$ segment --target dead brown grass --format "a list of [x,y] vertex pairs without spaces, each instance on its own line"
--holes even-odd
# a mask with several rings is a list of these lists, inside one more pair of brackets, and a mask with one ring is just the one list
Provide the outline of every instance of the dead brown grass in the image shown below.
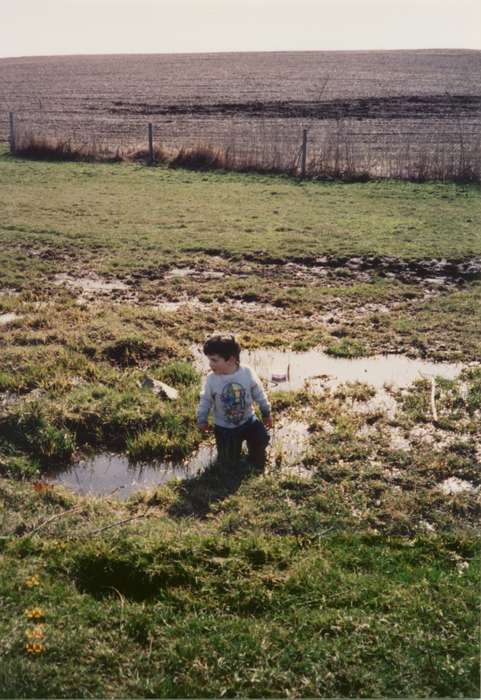
[[15,155],[24,157],[43,160],[115,162],[123,160],[124,156],[120,149],[112,149],[101,144],[87,144],[75,143],[68,139],[39,135],[29,131],[22,131],[16,135]]
[[[429,181],[449,181],[463,183],[479,183],[481,179],[481,141],[466,143],[461,130],[457,142],[413,149],[408,142],[394,154],[388,147],[376,152],[366,149],[360,151],[351,135],[345,131],[342,120],[338,120],[335,130],[328,131],[320,144],[309,144],[305,177],[312,179],[334,179],[354,182],[385,178],[406,180],[418,182]],[[300,151],[282,143],[254,142],[249,149],[238,149],[235,144],[225,147],[202,143],[189,147],[184,146],[174,149],[167,149],[161,144],[154,145],[154,163],[167,165],[172,168],[184,168],[201,171],[214,170],[300,175]],[[102,162],[131,161],[150,162],[148,149],[143,144],[133,148],[112,148],[98,142],[84,143],[75,143],[70,140],[39,135],[25,129],[16,135],[15,155],[34,159]]]

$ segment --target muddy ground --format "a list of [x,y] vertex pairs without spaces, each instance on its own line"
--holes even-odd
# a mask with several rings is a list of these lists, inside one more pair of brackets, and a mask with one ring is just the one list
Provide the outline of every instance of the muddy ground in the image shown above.
[[[442,320],[443,306],[464,299],[464,292],[481,279],[481,260],[477,257],[450,260],[434,259],[407,261],[389,257],[304,257],[288,262],[280,258],[245,255],[239,259],[224,257],[214,250],[211,255],[191,253],[186,261],[172,267],[167,263],[148,267],[120,276],[96,273],[88,269],[85,262],[70,259],[69,272],[56,273],[48,281],[52,293],[66,288],[80,306],[111,302],[168,314],[180,314],[195,321],[195,329],[210,329],[216,317],[224,323],[237,324],[241,332],[249,335],[251,344],[258,329],[275,337],[283,336],[284,342],[310,346],[325,343],[330,339],[346,340],[363,344],[367,353],[384,352],[406,352],[411,355],[449,360],[463,359],[476,360],[479,343],[465,326],[466,341],[462,353],[458,335],[463,329],[454,322],[447,329]],[[45,248],[31,252],[50,261],[55,251]],[[476,325],[476,317],[471,316],[468,321]],[[65,270],[67,260],[59,260]],[[420,318],[418,327],[413,320]]]
[[[441,380],[434,387],[435,417],[430,397],[433,389],[427,378],[414,387],[373,389],[360,376],[357,382],[338,383],[322,373],[299,392],[285,392],[282,383],[266,382],[274,403],[277,425],[273,434],[267,473],[309,482],[320,479],[338,488],[340,477],[359,487],[375,512],[379,505],[372,489],[373,478],[388,501],[384,516],[394,532],[407,532],[406,513],[398,517],[391,512],[393,493],[400,492],[413,519],[413,527],[422,531],[436,530],[458,520],[451,510],[454,498],[463,501],[461,522],[472,524],[479,509],[479,465],[481,442],[477,387],[479,358],[466,344],[460,349],[455,327],[448,330],[442,323],[425,332],[424,339],[413,343],[412,333],[402,334],[391,324],[402,323],[425,306],[464,292],[481,278],[481,260],[476,257],[459,260],[428,259],[409,262],[390,257],[305,257],[288,262],[271,256],[228,258],[213,250],[211,255],[192,255],[173,266],[165,263],[119,276],[88,270],[86,261],[58,259],[51,249],[38,247],[29,253],[59,263],[65,271],[52,274],[27,301],[24,293],[12,296],[14,310],[0,315],[12,363],[18,354],[52,342],[84,349],[92,360],[112,363],[118,376],[113,383],[138,382],[144,372],[157,371],[166,360],[155,349],[156,333],[166,333],[184,349],[221,325],[240,333],[244,347],[285,346],[298,351],[319,347],[342,359],[382,353],[408,354],[412,357],[460,361],[465,369],[458,380]],[[123,487],[126,497],[135,492],[135,484],[152,489],[155,464],[145,456],[159,448],[134,445],[133,452],[146,468],[130,466],[123,449],[107,458],[103,441],[95,447],[100,462],[86,458],[88,442],[73,453],[57,483],[76,488],[75,483],[95,493],[95,464],[112,469],[112,481],[100,479],[106,494]],[[43,388],[33,383],[27,392],[4,391],[0,398],[0,409],[6,416],[49,399],[53,386],[72,393],[88,390],[90,379],[79,368],[73,376],[44,380]],[[199,492],[216,502],[208,467],[213,449],[202,445],[199,455],[206,473],[196,473],[198,458],[179,513],[206,516],[211,509]],[[352,509],[344,523],[357,527],[364,511],[356,505],[353,491]],[[72,317],[71,328],[60,331],[59,322],[66,310]],[[169,456],[162,467],[179,478]],[[420,502],[412,499],[412,489],[426,491]],[[368,300],[359,297],[359,288],[374,290]],[[436,517],[430,519],[428,503],[436,502]],[[182,457],[183,468],[189,476],[189,457]],[[198,438],[193,438],[187,453],[200,444]],[[379,284],[384,294],[376,301]]]

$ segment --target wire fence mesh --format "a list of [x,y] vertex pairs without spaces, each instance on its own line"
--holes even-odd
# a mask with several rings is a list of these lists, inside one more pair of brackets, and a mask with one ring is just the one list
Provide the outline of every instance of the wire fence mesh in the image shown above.
[[[432,119],[342,118],[291,117],[227,116],[220,114],[114,114],[99,113],[86,116],[84,112],[42,109],[36,111],[31,109],[15,113],[15,140],[17,152],[33,155],[32,143],[54,144],[88,156],[141,154],[148,149],[148,124],[152,122],[154,143],[158,154],[163,153],[164,160],[184,165],[178,153],[202,151],[204,165],[227,168],[282,172],[299,172],[303,129],[307,131],[307,153],[305,174],[309,176],[356,177],[399,177],[404,178],[479,181],[481,169],[481,136],[480,120],[476,113],[462,118],[455,114],[446,116],[435,125]],[[8,112],[0,115],[0,137],[4,142],[9,140],[11,129]]]

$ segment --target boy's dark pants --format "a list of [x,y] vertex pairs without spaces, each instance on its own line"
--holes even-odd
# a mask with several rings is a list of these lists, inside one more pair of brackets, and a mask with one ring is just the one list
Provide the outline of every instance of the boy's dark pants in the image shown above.
[[248,421],[240,426],[233,428],[226,428],[216,425],[214,429],[219,462],[227,466],[239,464],[243,440],[247,442],[249,460],[254,467],[259,468],[264,468],[266,461],[266,448],[270,439],[269,435],[265,427],[257,418],[253,417]]

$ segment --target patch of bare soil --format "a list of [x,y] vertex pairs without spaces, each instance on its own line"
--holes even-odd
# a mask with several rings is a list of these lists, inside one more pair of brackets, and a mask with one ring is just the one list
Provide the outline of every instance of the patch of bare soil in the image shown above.
[[[246,253],[241,260],[219,257],[219,251],[213,251],[213,261],[211,265],[204,260],[196,260],[194,265],[179,267],[140,270],[132,274],[128,284],[134,287],[146,279],[152,281],[178,279],[192,279],[200,282],[254,276],[262,280],[273,280],[279,287],[316,283],[325,286],[348,286],[359,283],[370,283],[375,278],[385,278],[408,284],[420,286],[420,294],[428,297],[463,286],[466,281],[481,279],[481,259],[476,257],[459,260],[433,259],[407,261],[396,258],[375,256],[339,257],[327,256],[289,260],[265,255],[261,253]],[[368,309],[366,305],[366,312],[383,312],[383,308]],[[244,294],[240,292],[242,301],[255,301]],[[226,290],[234,298],[235,291]],[[192,250],[192,254],[201,252]]]
[[[27,241],[21,241],[17,243],[9,245],[9,252],[17,252],[22,255],[39,259],[45,261],[71,262],[80,258],[82,254],[74,247],[67,244],[53,247],[39,243],[34,245]],[[37,234],[50,233],[42,230],[34,230],[31,232]]]
[[[193,255],[201,253],[209,257],[208,261],[200,259],[187,266],[169,267],[165,265],[135,271],[124,281],[114,278],[103,278],[86,270],[74,274],[60,273],[55,276],[55,282],[86,291],[101,291],[124,290],[129,286],[135,287],[145,280],[155,281],[187,278],[201,281],[253,276],[272,279],[303,282],[320,281],[328,286],[330,281],[334,285],[373,281],[373,277],[384,277],[434,290],[463,284],[468,281],[481,279],[481,258],[473,257],[459,260],[429,259],[408,261],[386,256],[361,256],[345,257],[325,256],[288,259],[266,255],[262,252],[246,253],[241,260],[219,255],[219,251],[202,251],[191,249]],[[42,255],[50,255],[47,249]]]
[[133,302],[137,300],[136,295],[132,293],[130,287],[124,282],[116,278],[104,278],[92,272],[86,272],[78,275],[66,273],[56,273],[53,279],[53,284],[57,286],[63,286],[78,294],[77,303],[82,304],[93,303],[99,299],[106,300],[116,300],[124,302]]
[[220,102],[208,104],[195,103],[172,104],[116,100],[108,110],[109,114],[124,115],[138,114],[145,115],[184,115],[204,117],[264,117],[289,119],[294,118],[314,118],[318,120],[330,120],[344,118],[371,119],[421,119],[477,116],[481,108],[481,97],[474,95],[449,95],[445,93],[429,95],[408,95],[369,97],[345,100],[335,99],[327,100],[263,100],[239,102]]
[[[249,150],[255,142],[273,144],[297,142],[302,127],[309,126],[312,143],[323,143],[325,128],[343,119],[361,147],[374,147],[387,138],[390,154],[406,144],[430,144],[434,136],[444,142],[456,141],[460,125],[469,140],[479,137],[479,51],[438,50],[434,51],[347,51],[174,55],[72,56],[31,58],[25,71],[25,58],[1,59],[4,110],[16,112],[20,123],[34,132],[61,135],[82,143],[95,140],[115,146],[145,142],[146,122],[153,119],[159,140],[167,146],[190,145],[201,142],[220,145],[234,142]],[[8,114],[0,122],[0,140],[8,140]],[[106,84],[115,85],[115,94],[105,89]],[[439,90],[440,74],[443,80],[443,93]]]
[[308,478],[312,478],[312,473],[308,470],[302,467],[302,457],[308,446],[309,440],[309,423],[305,420],[301,420],[287,416],[282,416],[280,420],[274,426],[271,432],[271,440],[269,449],[270,461],[270,469],[275,470],[280,470],[283,474],[292,473]]
[[213,251],[216,261],[212,267],[201,261],[192,266],[164,271],[140,271],[135,277],[139,280],[145,277],[152,280],[163,276],[167,279],[176,277],[196,279],[200,281],[254,276],[264,280],[271,279],[279,286],[303,285],[312,283],[324,286],[350,286],[354,284],[371,282],[376,278],[383,278],[407,284],[418,286],[424,296],[434,296],[442,292],[462,287],[466,282],[481,279],[481,258],[475,257],[458,260],[430,259],[408,261],[386,256],[368,256],[338,257],[333,256],[305,257],[290,259],[279,258],[259,253],[246,253],[241,260],[225,258],[225,262],[229,261],[228,266],[221,267],[218,262],[220,251]]
[[82,277],[74,277],[65,273],[60,273],[55,275],[54,280],[55,284],[63,284],[73,289],[79,289],[85,292],[110,292],[116,290],[124,290],[128,288],[125,283],[119,280],[113,279],[104,279],[94,273],[90,273],[88,276]]
[[17,394],[10,392],[0,392],[0,415],[2,410],[14,405],[20,401],[21,397]]
[[440,483],[438,487],[440,491],[446,495],[454,495],[460,493],[477,493],[479,490],[479,488],[470,483],[472,482],[453,476],[446,479]]
[[[226,308],[226,303],[214,302],[204,302],[196,297],[183,296],[179,301],[163,301],[154,305],[154,308],[167,313],[174,313],[184,310],[200,311],[219,314]],[[228,310],[249,314],[267,314],[278,317],[286,314],[283,309],[271,305],[234,299],[227,302]]]

